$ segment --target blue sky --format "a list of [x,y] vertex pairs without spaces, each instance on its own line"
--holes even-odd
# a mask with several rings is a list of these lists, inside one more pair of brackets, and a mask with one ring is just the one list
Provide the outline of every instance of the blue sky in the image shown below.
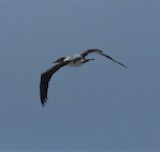
[[[120,152],[124,151],[131,152],[143,152],[150,151],[155,152],[159,151],[159,87],[159,23],[159,0],[153,0],[68,0],[22,0],[7,1],[1,0],[0,3],[0,68],[1,72],[0,87],[0,151],[53,151],[57,152],[66,151],[83,151],[87,152],[94,151]],[[48,103],[45,108],[41,107],[39,95],[39,87],[40,75],[48,68],[52,66],[52,61],[62,56],[72,55],[90,48],[99,48],[109,55],[123,63],[129,66],[128,70],[100,56],[93,54],[89,56],[96,59],[80,68],[75,68],[65,67],[56,73],[50,83],[48,95]]]

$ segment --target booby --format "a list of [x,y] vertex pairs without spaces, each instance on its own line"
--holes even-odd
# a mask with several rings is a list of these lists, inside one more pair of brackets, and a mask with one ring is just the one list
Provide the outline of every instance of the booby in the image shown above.
[[74,55],[72,56],[62,57],[53,62],[53,63],[57,63],[46,71],[41,74],[40,87],[40,97],[42,106],[44,106],[47,101],[47,97],[48,91],[49,82],[53,74],[55,73],[61,68],[65,66],[79,67],[80,66],[94,59],[90,59],[85,57],[91,53],[96,53],[105,57],[122,66],[126,68],[127,66],[114,59],[106,54],[104,54],[102,50],[96,49],[89,49],[79,54]]

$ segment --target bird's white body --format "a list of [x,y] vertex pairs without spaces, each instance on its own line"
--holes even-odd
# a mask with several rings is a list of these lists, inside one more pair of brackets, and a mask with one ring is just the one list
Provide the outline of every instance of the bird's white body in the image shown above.
[[72,56],[69,56],[65,57],[64,61],[71,61],[78,58],[82,58],[81,55],[82,54],[76,54]]
[[[84,62],[87,60],[84,58],[82,58],[80,54],[76,54],[76,55],[66,57],[64,61],[72,61],[68,64],[67,65],[67,66],[74,67],[79,67],[84,64]],[[76,59],[80,58],[82,59],[75,61]]]
[[79,60],[74,63],[75,62],[69,62],[71,63],[67,64],[67,66],[74,67],[79,67],[84,64],[84,62],[83,64],[81,60]]

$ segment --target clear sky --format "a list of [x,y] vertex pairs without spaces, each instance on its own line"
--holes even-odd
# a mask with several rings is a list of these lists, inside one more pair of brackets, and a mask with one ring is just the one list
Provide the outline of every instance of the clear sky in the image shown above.
[[[158,0],[38,0],[0,0],[0,85],[0,151],[5,152],[20,151],[31,152],[42,151],[46,152],[50,150],[56,152],[74,151],[97,152],[101,150],[107,152],[158,152],[160,147],[160,141],[159,122],[160,118],[159,111],[159,93],[160,89],[159,80],[159,50],[160,33],[159,14],[160,4]],[[89,56],[96,59],[80,68],[74,68],[66,67],[57,72],[51,80],[48,95],[48,103],[45,108],[41,107],[39,95],[39,87],[40,75],[48,68],[52,66],[52,61],[62,56],[72,55],[90,48],[99,48],[109,55],[123,63],[129,66],[128,70],[113,62],[95,54]]]

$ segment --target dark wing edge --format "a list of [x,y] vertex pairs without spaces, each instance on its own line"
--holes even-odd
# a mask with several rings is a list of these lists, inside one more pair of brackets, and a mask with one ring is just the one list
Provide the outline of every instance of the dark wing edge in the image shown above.
[[97,50],[101,51],[98,49],[89,49],[81,53],[81,56],[84,57],[85,57],[89,54],[97,51]]
[[107,55],[103,53],[102,52],[102,56],[103,56],[110,59],[111,60],[116,63],[117,63],[122,66],[126,68],[129,68],[127,66],[118,61]]
[[96,49],[89,49],[87,50],[82,53],[81,52],[82,57],[86,57],[88,54],[92,53],[96,53],[110,59],[111,60],[116,63],[117,63],[122,66],[126,68],[129,68],[127,66],[116,60],[106,54],[104,54],[102,50]]
[[42,106],[44,106],[47,102],[48,89],[50,78],[51,80],[52,75],[56,72],[62,67],[68,64],[69,62],[70,61],[65,61],[67,62],[64,62],[57,64],[54,66],[50,68],[46,71],[41,74],[40,87],[40,97]]

